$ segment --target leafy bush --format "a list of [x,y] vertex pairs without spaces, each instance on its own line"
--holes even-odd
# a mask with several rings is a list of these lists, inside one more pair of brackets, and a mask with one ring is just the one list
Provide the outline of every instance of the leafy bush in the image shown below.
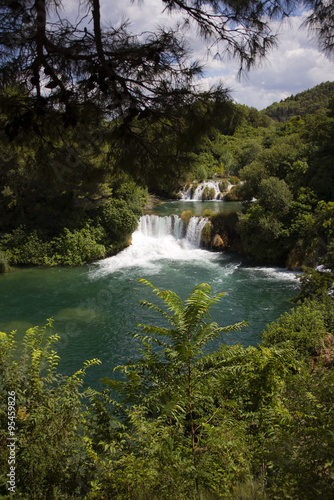
[[11,233],[5,235],[2,241],[2,246],[10,263],[16,265],[26,265],[53,266],[57,265],[74,266],[78,266],[102,257],[106,251],[105,246],[96,242],[103,239],[104,231],[100,228],[91,228],[87,225],[86,227],[80,230],[69,231],[66,227],[61,235],[50,240],[46,241],[39,235],[37,231],[29,232],[22,226]]
[[109,203],[103,206],[98,212],[97,221],[104,229],[108,237],[111,241],[115,241],[123,244],[136,229],[138,224],[138,218],[130,208],[125,200],[112,199]]
[[4,273],[9,271],[10,269],[10,268],[9,264],[8,259],[4,252],[0,251],[0,273]]
[[283,314],[276,322],[270,324],[261,336],[263,346],[273,346],[282,342],[289,341],[299,355],[303,357],[315,355],[320,346],[323,339],[327,336],[328,332],[334,331],[334,310],[330,299],[325,302],[320,302],[316,300],[311,301],[309,300],[298,307],[294,308],[291,312]]
[[58,264],[68,266],[79,266],[102,257],[105,254],[106,250],[105,246],[97,243],[101,238],[103,234],[103,230],[87,228],[70,232],[66,227],[61,236],[53,240],[54,256],[55,262]]
[[202,201],[211,200],[215,198],[215,190],[214,188],[210,188],[207,186],[206,186],[203,191],[202,196]]
[[224,179],[219,182],[219,188],[222,193],[226,192],[230,184],[228,180],[226,179]]
[[259,189],[259,202],[267,211],[275,213],[278,218],[282,218],[289,211],[293,196],[288,186],[284,180],[281,180],[276,177],[270,177],[267,179],[263,179],[260,184]]
[[42,240],[41,233],[35,230],[31,232],[25,226],[21,226],[9,233],[5,234],[1,241],[1,247],[11,265],[16,265],[21,264],[28,265],[26,264],[35,265],[44,265],[52,255],[52,244]]
[[[0,461],[1,465],[0,494],[6,494],[6,485],[8,469],[8,433],[10,428],[17,439],[15,449],[15,498],[33,498],[40,500],[47,498],[51,500],[78,498],[83,498],[85,490],[84,485],[91,475],[89,468],[89,458],[86,453],[84,442],[78,430],[84,424],[83,396],[80,392],[86,370],[92,365],[100,363],[97,359],[85,362],[84,367],[69,378],[62,377],[56,372],[59,358],[53,348],[59,337],[52,330],[52,323],[50,319],[44,328],[35,327],[28,330],[20,344],[15,341],[15,331],[9,334],[0,333],[0,374],[1,378],[0,393],[1,402],[0,407]],[[9,394],[14,402],[15,419],[8,420],[7,403]],[[8,424],[13,421],[17,424],[9,428]]]
[[231,176],[229,180],[231,184],[235,185],[240,184],[240,180],[239,178],[235,176]]

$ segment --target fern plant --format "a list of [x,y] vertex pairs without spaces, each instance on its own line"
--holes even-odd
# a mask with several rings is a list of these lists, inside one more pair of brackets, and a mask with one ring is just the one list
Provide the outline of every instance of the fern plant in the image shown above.
[[151,287],[156,295],[164,303],[165,308],[145,300],[140,302],[143,307],[156,311],[166,319],[172,328],[160,326],[138,324],[143,332],[130,334],[141,343],[141,360],[114,368],[125,375],[125,381],[103,379],[117,395],[114,402],[117,413],[125,419],[129,416],[128,407],[140,406],[145,408],[145,418],[162,419],[172,427],[182,429],[182,434],[188,441],[192,457],[192,466],[191,471],[195,482],[197,493],[199,490],[199,479],[203,474],[200,456],[205,446],[201,441],[206,440],[213,442],[213,424],[223,420],[226,425],[225,404],[217,407],[209,388],[227,368],[223,365],[218,366],[210,364],[211,356],[203,354],[207,344],[223,334],[236,331],[247,325],[245,321],[232,325],[221,327],[211,320],[210,309],[223,298],[224,293],[213,295],[210,286],[205,283],[197,285],[187,299],[183,301],[175,292],[168,290],[161,290],[146,280],[140,279],[141,283]]
[[0,497],[7,493],[6,489],[8,468],[8,417],[7,404],[8,394],[13,395],[15,420],[14,432],[16,440],[16,497],[40,499],[49,498],[54,500],[72,498],[77,494],[81,498],[84,477],[87,473],[85,461],[87,457],[81,435],[84,424],[83,399],[84,393],[80,391],[86,371],[90,366],[101,363],[96,358],[85,362],[83,367],[70,377],[62,377],[57,370],[59,357],[53,347],[60,337],[52,331],[52,320],[48,320],[47,325],[41,328],[35,327],[28,330],[21,341],[16,341],[16,331],[7,334],[0,331],[0,462],[1,466],[0,483]]

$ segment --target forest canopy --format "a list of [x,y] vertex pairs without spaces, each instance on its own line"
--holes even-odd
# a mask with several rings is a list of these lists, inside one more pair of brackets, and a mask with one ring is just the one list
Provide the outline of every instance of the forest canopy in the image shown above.
[[[231,56],[238,61],[240,70],[249,69],[277,43],[277,36],[270,23],[273,19],[281,20],[294,14],[301,4],[293,0],[276,0],[272,2],[247,0],[243,2],[220,0],[163,0],[161,9],[178,15],[174,26],[140,34],[132,33],[127,21],[114,20],[113,24],[107,26],[101,19],[101,6],[99,0],[88,0],[80,4],[76,22],[69,19],[60,0],[20,0],[7,2],[2,0],[0,4],[0,43],[1,51],[0,70],[2,85],[22,84],[33,99],[33,106],[28,117],[18,116],[12,132],[16,133],[16,128],[25,127],[37,114],[53,109],[62,109],[64,122],[70,125],[77,123],[76,109],[78,105],[90,103],[99,112],[106,114],[113,119],[121,118],[124,123],[130,123],[135,116],[142,117],[150,113],[160,114],[193,102],[197,94],[193,80],[201,71],[201,66],[191,60],[190,48],[185,41],[184,31],[190,24],[196,28],[200,37],[212,44],[220,57]],[[313,9],[305,23],[318,40],[323,50],[330,52],[332,47],[331,9],[327,2],[309,0],[301,5]]]

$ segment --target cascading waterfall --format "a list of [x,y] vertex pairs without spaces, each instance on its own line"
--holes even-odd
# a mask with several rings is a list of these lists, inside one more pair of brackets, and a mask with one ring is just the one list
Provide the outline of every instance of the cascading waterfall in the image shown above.
[[201,218],[193,216],[190,220],[187,228],[186,235],[186,239],[191,242],[194,246],[198,247],[200,246],[201,236],[202,229],[203,229],[205,225],[208,221],[209,220],[205,218]]
[[[220,181],[207,181],[199,184],[194,192],[192,194],[192,185],[186,190],[181,191],[181,199],[185,201],[203,201],[203,194],[205,189],[214,190],[214,195],[213,200],[223,199],[220,188]],[[227,191],[231,186],[229,184]]]
[[142,234],[149,237],[160,238],[167,236],[171,236],[178,240],[184,239],[195,247],[199,247],[201,239],[201,232],[208,219],[194,216],[191,218],[187,227],[182,219],[177,215],[172,215],[163,217],[156,215],[145,215],[140,218],[138,226],[138,231]]
[[163,217],[156,215],[145,215],[140,218],[138,226],[138,231],[144,235],[152,237],[160,238],[167,235],[172,235],[177,239],[181,239],[185,234],[185,227],[184,223],[180,217],[176,215],[172,215]]
[[157,215],[145,215],[140,218],[137,229],[132,236],[132,244],[114,256],[100,262],[100,271],[101,273],[127,269],[130,267],[152,267],[156,268],[163,265],[163,262],[170,261],[198,262],[207,263],[217,259],[217,254],[204,249],[200,248],[201,232],[208,219],[194,216],[190,220],[187,226],[178,215],[172,215],[161,217]]
[[220,195],[220,191],[219,182],[215,181],[208,181],[202,183],[198,186],[193,194],[193,195],[192,199],[196,201],[200,201],[203,199],[203,195],[205,188],[212,189],[214,190],[215,194],[214,198],[211,199],[216,199]]

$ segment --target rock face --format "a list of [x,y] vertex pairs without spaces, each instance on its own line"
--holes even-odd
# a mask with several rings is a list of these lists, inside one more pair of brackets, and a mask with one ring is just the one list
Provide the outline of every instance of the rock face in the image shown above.
[[239,234],[237,230],[238,220],[238,215],[236,211],[231,211],[227,212],[223,212],[215,214],[211,217],[212,229],[212,234],[211,245],[212,249],[217,250],[229,250],[237,252],[241,252],[241,242]]
[[215,234],[212,240],[211,244],[213,249],[216,250],[223,250],[226,246],[225,242],[219,234]]
[[313,267],[317,264],[317,260],[314,252],[310,254],[306,252],[306,248],[305,244],[303,240],[298,240],[293,249],[289,253],[285,266],[290,270],[295,271],[299,271],[304,266],[309,267]]

